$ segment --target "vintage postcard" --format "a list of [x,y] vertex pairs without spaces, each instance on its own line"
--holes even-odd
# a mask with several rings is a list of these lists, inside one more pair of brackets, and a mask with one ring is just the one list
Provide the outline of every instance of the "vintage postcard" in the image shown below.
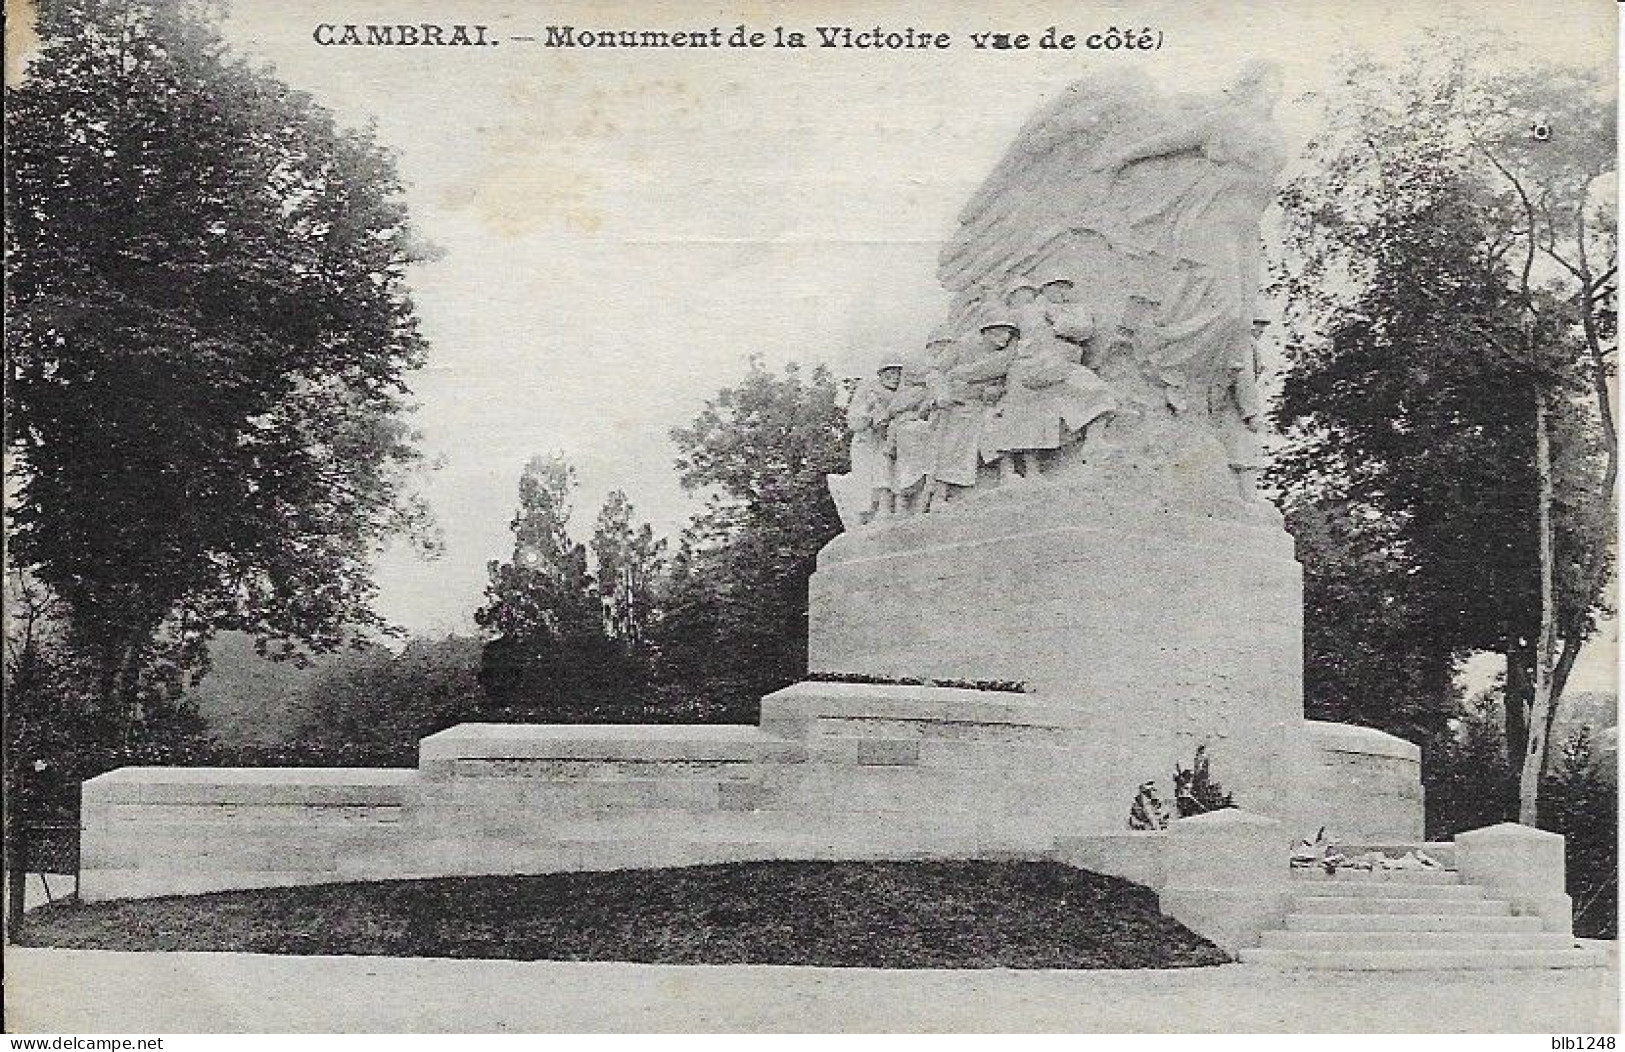
[[1002,2],[491,0],[8,0],[6,16],[6,985],[7,1030],[44,1035],[643,1033],[1542,1033],[1605,1049],[1617,1030],[1617,8],[1604,0]]

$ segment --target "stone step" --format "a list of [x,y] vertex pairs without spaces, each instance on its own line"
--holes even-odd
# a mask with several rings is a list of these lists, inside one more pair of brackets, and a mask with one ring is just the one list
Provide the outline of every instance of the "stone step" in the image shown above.
[[1548,969],[1601,967],[1605,962],[1604,953],[1591,947],[1555,949],[1495,951],[1477,950],[1360,950],[1335,952],[1292,950],[1259,947],[1240,950],[1240,960],[1244,963],[1278,968],[1350,971],[1386,970],[1447,970]]
[[1349,914],[1293,913],[1286,918],[1286,928],[1291,931],[1316,932],[1411,932],[1539,933],[1544,928],[1540,917],[1502,915],[1498,916],[1418,913],[1390,914],[1355,913]]
[[1370,851],[1397,858],[1415,851],[1426,855],[1441,863],[1447,869],[1455,869],[1456,847],[1453,841],[1434,841],[1430,842],[1395,842],[1339,843],[1335,849],[1346,858],[1353,859]]
[[1330,897],[1372,899],[1392,899],[1397,898],[1431,900],[1482,899],[1485,891],[1479,886],[1467,884],[1440,884],[1378,881],[1366,882],[1347,880],[1306,881],[1292,882],[1291,889],[1297,899]]
[[1366,897],[1350,895],[1298,895],[1294,904],[1295,913],[1346,914],[1460,914],[1503,916],[1511,914],[1510,905],[1504,901],[1480,898],[1433,897]]
[[1367,870],[1339,869],[1333,874],[1327,874],[1323,871],[1297,868],[1292,871],[1293,883],[1314,884],[1398,884],[1453,885],[1461,883],[1460,874],[1453,870],[1439,869],[1396,870]]
[[1501,951],[1570,949],[1575,945],[1573,937],[1560,933],[1536,932],[1414,931],[1361,931],[1339,932],[1309,931],[1271,931],[1263,933],[1262,946],[1271,949],[1330,952],[1415,950],[1422,951],[1469,950]]

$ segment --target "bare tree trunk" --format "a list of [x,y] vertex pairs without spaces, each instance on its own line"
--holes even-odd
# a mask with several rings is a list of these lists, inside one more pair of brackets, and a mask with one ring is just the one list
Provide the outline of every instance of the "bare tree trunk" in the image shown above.
[[[1581,283],[1579,295],[1583,330],[1591,361],[1590,378],[1605,450],[1605,462],[1600,483],[1600,503],[1605,510],[1614,508],[1619,464],[1619,444],[1613,409],[1608,356],[1597,323],[1599,290],[1606,280],[1598,281],[1591,272],[1586,253],[1582,210],[1581,236],[1578,242],[1579,266],[1575,272]],[[1546,720],[1547,749],[1549,753],[1552,728],[1570,675],[1585,642],[1583,623],[1587,613],[1602,595],[1607,585],[1610,544],[1604,541],[1586,553],[1579,601],[1561,632],[1561,648],[1556,659]]]
[[[1605,508],[1612,508],[1619,463],[1618,439],[1609,384],[1611,347],[1606,347],[1597,319],[1607,308],[1617,273],[1617,255],[1611,256],[1601,274],[1594,273],[1589,257],[1586,207],[1587,191],[1583,185],[1574,212],[1573,259],[1558,251],[1558,234],[1544,195],[1537,204],[1519,177],[1489,149],[1474,142],[1489,162],[1509,183],[1521,203],[1525,221],[1524,252],[1520,288],[1525,306],[1522,349],[1535,386],[1536,467],[1538,487],[1537,517],[1540,611],[1529,705],[1523,712],[1512,694],[1512,646],[1508,647],[1507,714],[1509,756],[1513,754],[1515,731],[1525,731],[1519,786],[1519,818],[1533,826],[1538,815],[1538,798],[1559,700],[1584,641],[1583,619],[1607,586],[1608,545],[1587,553],[1576,614],[1560,627],[1557,623],[1553,529],[1553,483],[1547,413],[1532,275],[1536,252],[1542,251],[1580,283],[1575,295],[1591,364],[1591,377],[1607,455],[1601,486]],[[1546,237],[1539,235],[1544,220]],[[1560,634],[1563,652],[1557,654]],[[1606,164],[1591,174],[1601,174]]]
[[126,648],[119,675],[120,709],[130,731],[132,746],[139,735],[139,729],[143,714],[140,686],[139,666],[143,648],[133,643]]
[[110,722],[113,734],[108,737],[127,750],[133,748],[138,738],[138,725],[140,720],[139,675],[139,660],[144,648],[126,637],[126,641],[109,644],[99,648],[97,656],[97,697],[101,718]]
[[[1533,695],[1533,663],[1530,647],[1519,638],[1516,629],[1511,629],[1504,654],[1506,665],[1505,671],[1504,718],[1506,755],[1506,773],[1521,772],[1521,765],[1528,738],[1527,715],[1530,709]],[[1502,797],[1503,817],[1509,818],[1516,814],[1519,800],[1515,791],[1516,781],[1508,776],[1499,783],[1508,787],[1508,792]]]
[[1535,651],[1533,691],[1527,721],[1527,742],[1524,750],[1519,786],[1519,823],[1531,826],[1537,825],[1540,784],[1545,770],[1549,731],[1555,714],[1553,687],[1553,660],[1555,649],[1555,598],[1552,511],[1553,487],[1547,415],[1542,392],[1537,391],[1535,411],[1535,462],[1538,489],[1537,506],[1537,524],[1540,606],[1540,619]]

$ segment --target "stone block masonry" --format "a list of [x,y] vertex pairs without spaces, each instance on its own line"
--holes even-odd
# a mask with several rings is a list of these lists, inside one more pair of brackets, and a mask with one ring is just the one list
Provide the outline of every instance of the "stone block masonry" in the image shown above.
[[88,900],[364,879],[678,865],[746,859],[972,857],[988,852],[1042,855],[1053,849],[1056,832],[1081,829],[1086,811],[1078,807],[1077,740],[1066,738],[1068,714],[1013,694],[942,688],[803,683],[765,698],[762,726],[627,726],[461,725],[424,739],[417,770],[124,768],[84,784],[84,898]]
[[352,860],[394,850],[401,842],[401,830],[416,801],[418,773],[408,769],[166,768],[131,767],[109,772],[83,783],[80,898],[87,900],[199,893],[238,888],[319,883],[346,879]]
[[464,724],[424,739],[417,769],[242,769],[124,768],[85,782],[82,897],[91,900],[356,880],[665,866],[757,859],[1051,857],[1060,843],[1105,845],[1073,861],[1153,885],[1160,885],[1162,838],[1124,834],[1128,799],[1088,807],[1102,763],[1088,714],[1021,694],[948,688],[805,682],[765,697],[760,726],[569,726]]
[[1306,722],[1313,750],[1306,795],[1314,807],[1313,817],[1324,824],[1329,836],[1344,844],[1389,840],[1420,841],[1424,834],[1424,799],[1421,778],[1421,750],[1417,745],[1371,728],[1315,721]]
[[1321,759],[1302,716],[1302,578],[1290,537],[1268,510],[1233,502],[1148,497],[1085,475],[1080,481],[1044,483],[980,496],[951,512],[843,534],[824,549],[810,584],[809,663],[818,672],[1025,682],[1065,739],[1064,772],[1050,763],[1032,764],[1068,786],[1068,798],[1088,832],[1118,831],[1139,785],[1157,779],[1169,799],[1174,764],[1190,765],[1197,745],[1206,745],[1216,777],[1242,804],[1279,817],[1293,834],[1317,818],[1304,790]]

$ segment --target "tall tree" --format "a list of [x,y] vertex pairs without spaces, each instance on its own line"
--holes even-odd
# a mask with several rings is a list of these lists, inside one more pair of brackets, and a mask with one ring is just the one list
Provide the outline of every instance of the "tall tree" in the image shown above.
[[1598,76],[1563,70],[1481,73],[1462,55],[1417,54],[1397,68],[1362,59],[1350,65],[1326,112],[1325,132],[1310,145],[1312,167],[1284,190],[1290,241],[1280,272],[1295,344],[1277,418],[1293,442],[1276,475],[1291,505],[1345,501],[1388,533],[1384,554],[1404,565],[1408,606],[1436,653],[1496,650],[1507,658],[1507,742],[1512,761],[1522,772],[1519,815],[1532,824],[1550,724],[1569,669],[1604,606],[1612,555],[1612,507],[1618,449],[1608,386],[1613,368],[1614,246],[1601,176],[1611,168],[1613,110]]
[[775,375],[754,359],[744,380],[712,398],[690,426],[672,432],[680,451],[677,464],[685,490],[707,495],[707,504],[686,529],[670,610],[671,623],[661,639],[663,652],[692,653],[694,641],[680,635],[700,633],[709,641],[712,656],[701,683],[690,685],[730,718],[749,720],[761,695],[801,678],[806,673],[808,584],[818,550],[840,531],[839,518],[827,490],[826,475],[846,470],[847,433],[843,415],[836,407],[836,381],[822,365],[809,372],[792,363]]
[[122,726],[104,718],[93,692],[94,678],[67,644],[63,604],[26,571],[8,570],[4,587],[5,629],[3,757],[7,848],[9,854],[23,825],[57,824],[55,831],[34,830],[29,851],[46,846],[46,861],[77,840],[80,782],[122,765],[184,765],[206,762],[212,749],[205,723],[188,700],[169,693],[154,695],[144,715],[146,734],[138,741],[128,741]]
[[1453,649],[1432,627],[1406,560],[1396,555],[1395,524],[1348,500],[1326,499],[1315,502],[1299,499],[1286,506],[1287,522],[1304,563],[1304,631],[1305,707],[1308,718],[1372,726],[1429,747],[1441,741],[1456,706]]
[[185,0],[40,0],[39,48],[20,87],[5,90],[7,441],[18,481],[9,555],[61,599],[72,646],[91,665],[105,713],[134,735],[141,721],[143,693],[161,673],[195,668],[213,631],[245,630],[282,653],[335,647],[356,631],[384,627],[372,606],[371,557],[388,534],[421,531],[426,516],[406,487],[419,458],[404,417],[405,378],[425,353],[404,273],[416,256],[392,160],[366,133],[343,130],[311,99],[230,54],[212,26],[210,6]]
[[1567,889],[1573,900],[1576,934],[1592,938],[1617,939],[1619,857],[1618,852],[1619,820],[1617,776],[1612,764],[1597,754],[1591,728],[1583,725],[1563,743],[1556,761],[1548,773],[1546,790],[1541,799],[1543,827],[1565,835]]
[[651,624],[656,614],[656,590],[665,566],[665,539],[655,537],[652,526],[647,522],[634,526],[635,509],[623,491],[615,490],[610,493],[599,513],[591,542],[595,574],[604,611],[605,628],[610,636],[633,650],[641,651],[648,643]]
[[695,535],[686,529],[659,585],[659,616],[653,626],[654,655],[653,690],[656,711],[664,718],[682,721],[748,721],[748,699],[738,699],[731,695],[719,699],[715,691],[719,669],[718,656],[727,653],[719,641],[721,593],[717,580],[705,570],[705,557],[695,550]]
[[606,670],[612,659],[597,588],[590,572],[586,547],[570,537],[571,499],[577,484],[574,469],[558,454],[528,460],[519,481],[519,506],[510,524],[515,544],[508,562],[490,561],[485,604],[475,613],[475,621],[491,635],[482,660],[481,682],[492,703],[521,711],[532,710],[558,720],[580,719],[615,701],[623,684]]
[[[1459,107],[1474,155],[1494,172],[1491,184],[1503,211],[1513,217],[1504,242],[1514,271],[1519,338],[1493,344],[1526,374],[1533,389],[1539,616],[1520,770],[1520,821],[1534,825],[1560,700],[1579,652],[1594,628],[1594,613],[1606,603],[1606,587],[1611,574],[1618,444],[1611,389],[1617,340],[1617,246],[1614,195],[1601,184],[1615,172],[1617,105],[1598,76],[1570,70],[1540,70],[1500,78],[1476,94],[1465,74]],[[1561,537],[1565,513],[1573,520],[1569,537]]]

